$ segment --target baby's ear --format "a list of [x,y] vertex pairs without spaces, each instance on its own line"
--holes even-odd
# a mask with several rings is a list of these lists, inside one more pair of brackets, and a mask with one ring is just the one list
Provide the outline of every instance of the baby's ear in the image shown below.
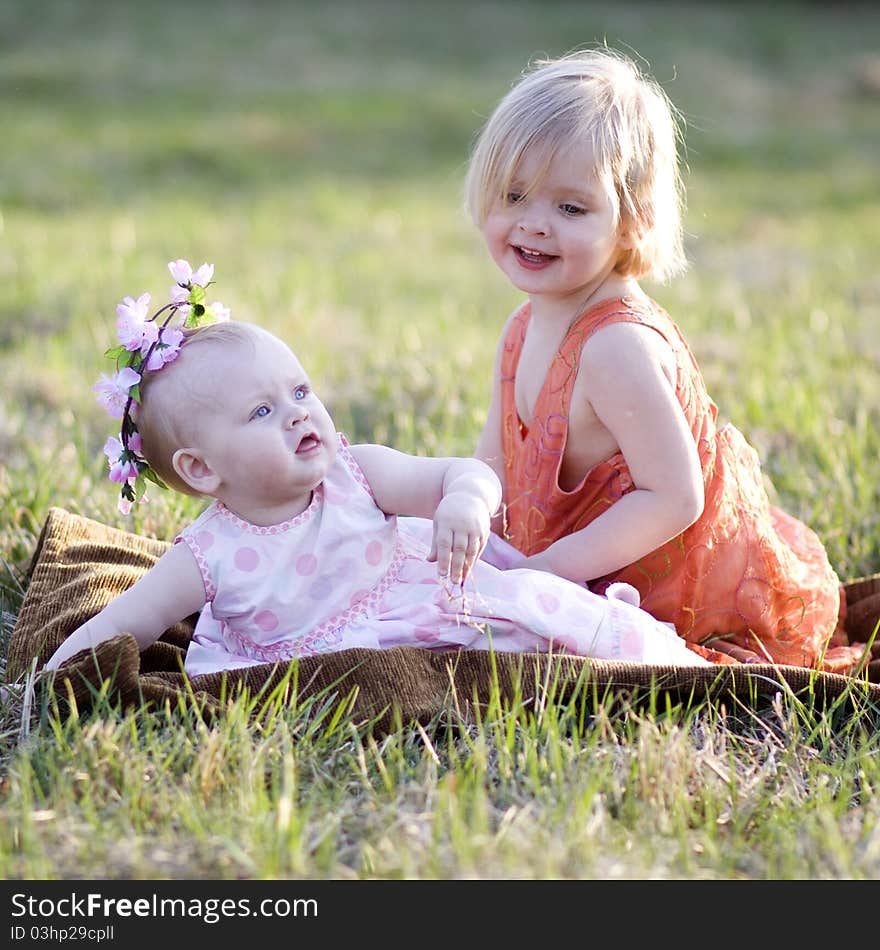
[[204,495],[213,495],[219,486],[220,478],[197,450],[189,448],[183,448],[175,451],[172,460],[173,468],[180,478],[197,493]]

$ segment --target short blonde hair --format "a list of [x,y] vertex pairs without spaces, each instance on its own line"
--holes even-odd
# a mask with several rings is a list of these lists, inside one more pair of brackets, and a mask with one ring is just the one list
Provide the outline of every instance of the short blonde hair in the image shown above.
[[207,325],[184,331],[185,338],[178,356],[174,361],[153,372],[144,372],[140,386],[141,402],[136,413],[136,422],[142,443],[142,454],[155,472],[170,488],[189,495],[197,494],[174,470],[172,459],[176,451],[190,444],[198,421],[199,403],[194,396],[193,385],[199,378],[194,372],[193,357],[210,346],[252,345],[256,334],[263,332],[258,327],[242,322],[233,321]]
[[677,149],[681,133],[680,115],[658,83],[643,73],[630,58],[605,47],[533,63],[497,106],[475,141],[465,183],[465,203],[472,220],[481,228],[493,204],[506,195],[527,150],[534,146],[542,151],[544,173],[556,153],[573,145],[590,144],[596,159],[596,173],[614,204],[617,224],[630,231],[634,247],[621,253],[615,268],[621,275],[665,281],[687,269],[682,230],[684,195]]

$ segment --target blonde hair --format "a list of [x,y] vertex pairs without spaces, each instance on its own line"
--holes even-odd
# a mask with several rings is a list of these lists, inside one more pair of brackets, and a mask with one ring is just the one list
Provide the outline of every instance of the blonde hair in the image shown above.
[[198,419],[199,401],[194,385],[199,377],[192,372],[199,364],[192,365],[193,356],[209,346],[253,345],[254,337],[263,331],[258,327],[242,322],[223,322],[183,331],[185,338],[178,356],[175,360],[158,370],[143,373],[140,387],[141,402],[136,414],[136,422],[142,443],[142,454],[155,472],[170,488],[189,495],[198,495],[174,470],[172,460],[175,452],[191,442]]
[[630,232],[633,248],[622,251],[615,268],[622,276],[650,277],[663,282],[687,269],[681,222],[684,198],[677,148],[681,136],[680,115],[658,83],[644,74],[631,59],[606,47],[533,63],[497,106],[475,142],[465,182],[465,206],[476,225],[481,228],[493,204],[506,195],[527,150],[534,146],[541,150],[543,163],[539,176],[545,173],[556,152],[575,145],[591,145],[596,163],[595,172],[614,204],[616,224]]

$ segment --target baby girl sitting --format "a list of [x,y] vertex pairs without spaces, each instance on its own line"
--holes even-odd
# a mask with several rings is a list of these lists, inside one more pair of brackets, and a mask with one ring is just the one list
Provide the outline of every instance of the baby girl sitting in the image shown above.
[[[381,649],[404,645],[435,649],[490,649],[519,652],[564,652],[606,659],[708,666],[674,631],[638,607],[638,594],[629,585],[616,585],[604,597],[550,573],[529,569],[503,571],[480,559],[502,494],[498,478],[488,465],[471,458],[423,458],[373,444],[350,445],[336,428],[297,358],[284,342],[262,328],[238,321],[192,326],[206,315],[203,284],[211,281],[212,269],[193,272],[179,261],[169,265],[179,282],[171,303],[147,319],[145,296],[119,306],[121,346],[112,352],[125,366],[97,387],[107,408],[122,421],[120,438],[108,441],[112,479],[121,483],[126,505],[142,494],[144,478],[213,500],[154,566],[131,587],[70,635],[45,665],[51,671],[76,654],[124,631],[133,635],[142,650],[177,622],[201,610],[184,666],[193,675],[357,647]],[[418,529],[418,518],[433,519],[431,539]],[[419,516],[411,524],[397,515]]]

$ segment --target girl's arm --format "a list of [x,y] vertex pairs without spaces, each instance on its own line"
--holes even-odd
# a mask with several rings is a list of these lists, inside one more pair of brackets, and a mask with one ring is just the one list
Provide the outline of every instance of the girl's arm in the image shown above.
[[428,458],[409,455],[381,445],[361,445],[351,446],[351,451],[362,470],[381,509],[387,513],[433,518],[434,528],[432,547],[428,559],[437,562],[439,575],[461,584],[483,551],[489,534],[491,518],[501,503],[501,485],[495,472],[481,460],[470,458]]
[[635,487],[584,528],[555,542],[543,552],[528,558],[523,566],[544,569],[579,582],[600,577],[630,565],[680,533],[701,515],[704,504],[703,476],[697,446],[675,392],[674,363],[667,343],[652,329],[622,323],[598,331],[584,347],[579,374],[586,384],[575,391],[588,400],[595,414],[615,440],[628,465]]
[[199,610],[205,603],[204,584],[196,561],[186,544],[176,543],[135,584],[112,601],[97,615],[78,628],[66,639],[45,664],[44,670],[54,670],[81,650],[89,649],[123,632],[132,633],[141,651],[157,640],[165,630]]

